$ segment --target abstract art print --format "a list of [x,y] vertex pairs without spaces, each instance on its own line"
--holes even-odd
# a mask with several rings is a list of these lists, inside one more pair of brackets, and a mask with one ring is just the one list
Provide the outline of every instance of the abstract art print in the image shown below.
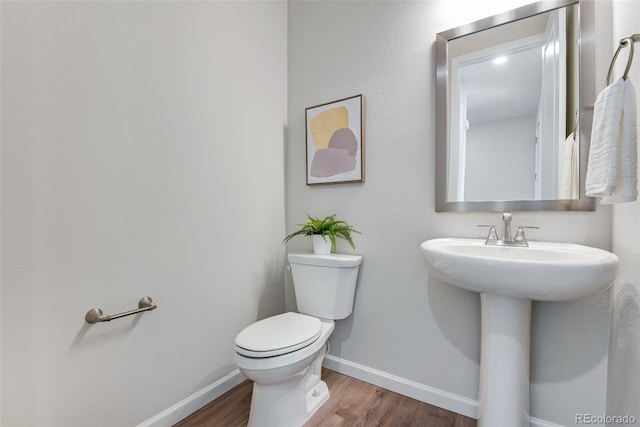
[[358,95],[328,103],[306,108],[306,151],[307,185],[326,184],[352,182],[364,182],[364,170],[363,111],[363,95]]

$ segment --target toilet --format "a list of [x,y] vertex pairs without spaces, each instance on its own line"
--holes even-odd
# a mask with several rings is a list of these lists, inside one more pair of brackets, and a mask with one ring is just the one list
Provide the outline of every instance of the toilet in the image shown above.
[[325,382],[321,380],[322,363],[328,351],[328,339],[334,329],[334,321],[346,318],[352,313],[357,277],[362,258],[358,255],[332,254],[327,255],[317,255],[310,252],[296,252],[288,254],[299,313],[289,312],[273,316],[259,321],[243,329],[235,338],[236,355],[234,360],[239,369],[246,377],[254,382],[248,427],[266,426],[301,426],[329,399],[329,391]]

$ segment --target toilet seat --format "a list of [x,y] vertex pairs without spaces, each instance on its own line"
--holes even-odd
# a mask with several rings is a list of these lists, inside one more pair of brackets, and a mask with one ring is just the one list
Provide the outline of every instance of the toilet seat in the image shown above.
[[277,356],[296,351],[309,345],[316,341],[321,333],[321,322],[318,318],[298,313],[289,312],[261,320],[245,328],[235,338],[236,350],[241,355],[253,358],[265,358]]

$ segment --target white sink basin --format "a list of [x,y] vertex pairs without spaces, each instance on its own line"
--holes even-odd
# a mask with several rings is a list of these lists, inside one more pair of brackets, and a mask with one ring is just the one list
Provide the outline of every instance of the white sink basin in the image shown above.
[[425,241],[420,245],[427,263],[427,269],[433,276],[458,287],[480,293],[481,311],[481,338],[478,421],[478,427],[508,426],[513,427],[529,427],[529,364],[532,300],[549,301],[561,301],[581,298],[601,292],[612,284],[616,275],[619,261],[617,256],[604,250],[573,244],[530,242],[528,247],[489,246],[481,239],[443,238]]
[[442,238],[425,241],[421,246],[430,273],[441,280],[465,289],[481,293],[493,293],[520,298],[544,301],[560,301],[577,299],[596,294],[608,288],[614,282],[619,262],[617,256],[604,250],[575,244],[557,243],[529,242],[529,247],[487,246],[482,239]]

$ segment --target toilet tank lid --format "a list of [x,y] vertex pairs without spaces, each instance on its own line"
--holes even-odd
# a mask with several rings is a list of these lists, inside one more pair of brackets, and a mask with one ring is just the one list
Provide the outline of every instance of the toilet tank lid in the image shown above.
[[340,268],[346,268],[355,267],[361,264],[362,260],[362,256],[358,255],[340,254],[318,255],[309,251],[304,252],[292,252],[288,254],[288,261],[293,264],[298,264],[329,267]]

